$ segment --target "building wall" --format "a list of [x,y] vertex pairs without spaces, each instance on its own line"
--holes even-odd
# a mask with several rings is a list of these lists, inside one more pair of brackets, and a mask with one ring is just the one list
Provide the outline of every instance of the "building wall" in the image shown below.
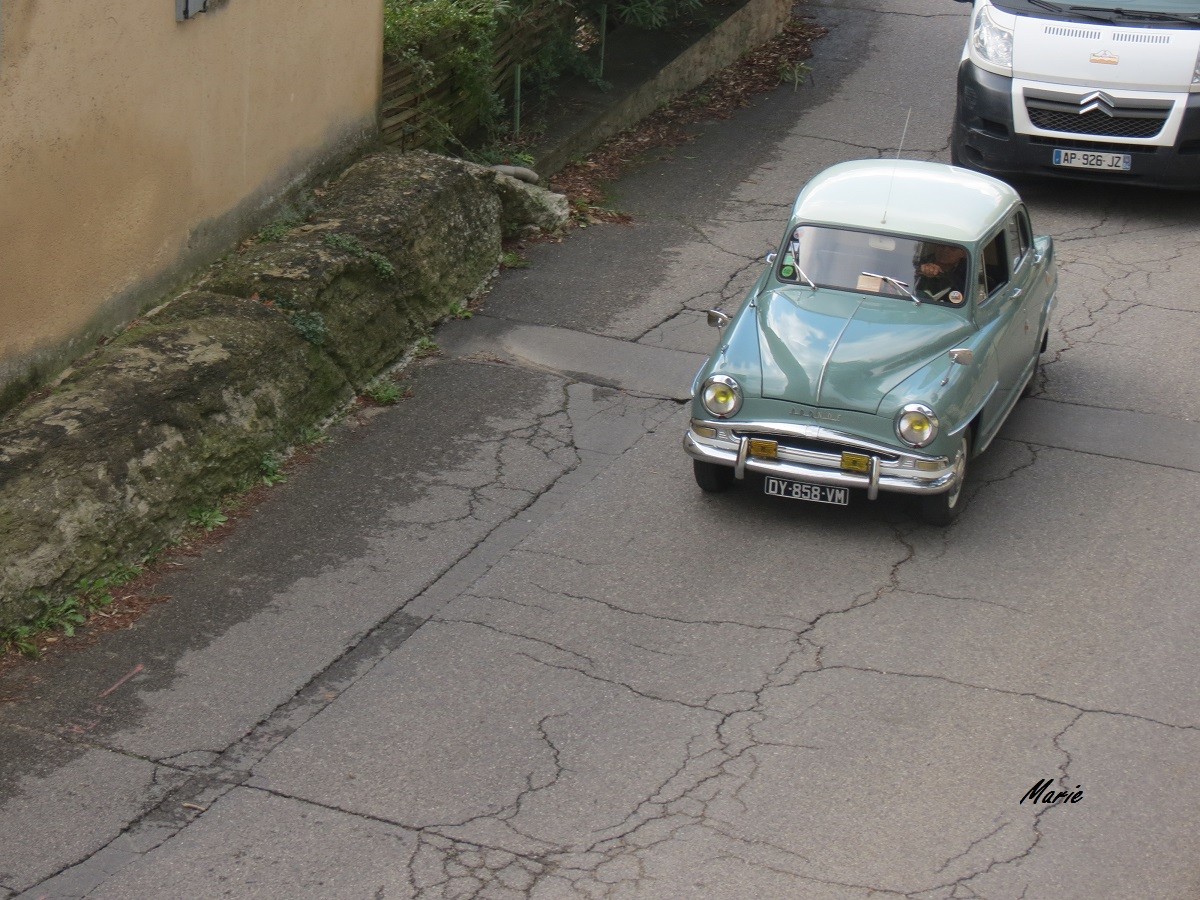
[[102,4],[55,0],[0,0],[0,411],[30,376],[52,373],[93,343],[100,333],[122,323],[263,220],[287,190],[376,135],[381,74],[382,0],[211,0],[208,13],[177,23],[174,0],[106,0]]

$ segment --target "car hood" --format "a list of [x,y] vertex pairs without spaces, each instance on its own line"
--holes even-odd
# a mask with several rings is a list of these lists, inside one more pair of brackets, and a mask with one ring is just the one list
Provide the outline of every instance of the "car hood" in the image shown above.
[[877,413],[881,402],[895,387],[927,363],[953,347],[972,330],[963,313],[930,303],[918,305],[904,298],[867,296],[841,291],[789,288],[761,294],[756,307],[762,370],[762,396],[822,407]]

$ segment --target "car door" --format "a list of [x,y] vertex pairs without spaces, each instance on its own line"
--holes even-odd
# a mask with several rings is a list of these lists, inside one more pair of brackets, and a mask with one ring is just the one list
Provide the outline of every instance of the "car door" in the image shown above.
[[1032,246],[1031,233],[1027,215],[1023,207],[1018,207],[1007,218],[1005,226],[1006,245],[1010,259],[1010,279],[1013,300],[1019,300],[1021,308],[1022,329],[1013,331],[1014,366],[1019,368],[1016,377],[1016,391],[1021,389],[1033,365],[1041,335],[1038,328],[1041,318],[1041,307],[1044,301],[1039,292],[1038,268]]
[[1018,382],[1025,368],[1028,356],[1024,349],[1026,334],[1025,297],[1027,285],[1022,281],[1014,281],[1013,263],[1021,259],[1009,250],[1008,224],[1005,220],[983,244],[977,276],[977,297],[976,316],[987,346],[987,351],[995,360],[998,382],[997,388],[984,408],[984,431],[990,433],[1005,416],[1021,386]]

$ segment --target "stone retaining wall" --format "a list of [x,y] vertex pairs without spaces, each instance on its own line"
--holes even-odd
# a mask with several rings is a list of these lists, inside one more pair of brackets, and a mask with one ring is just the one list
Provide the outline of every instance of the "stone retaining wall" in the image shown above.
[[264,456],[286,447],[399,357],[426,328],[483,286],[497,267],[501,237],[531,226],[554,229],[567,219],[566,199],[482,167],[429,154],[382,151],[357,162],[328,188],[310,220],[274,242],[260,241],[216,264],[181,295],[134,323],[114,341],[77,362],[55,385],[0,418],[0,628],[14,623],[33,609],[38,593],[68,594],[80,579],[101,576],[119,562],[135,562],[179,534],[192,507],[213,507],[221,497],[258,476]]

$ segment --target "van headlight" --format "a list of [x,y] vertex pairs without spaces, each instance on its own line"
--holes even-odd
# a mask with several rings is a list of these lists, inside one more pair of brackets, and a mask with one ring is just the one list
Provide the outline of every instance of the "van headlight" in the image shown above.
[[970,44],[973,52],[982,61],[1011,73],[1013,58],[1013,29],[1000,25],[992,16],[991,8],[985,5],[981,7],[974,21]]
[[895,432],[902,441],[916,448],[927,446],[937,437],[939,422],[932,409],[920,403],[912,403],[904,406],[897,414],[895,420]]
[[736,414],[742,405],[742,391],[736,380],[726,375],[712,375],[704,382],[700,395],[703,406],[711,415],[721,418],[727,418]]

